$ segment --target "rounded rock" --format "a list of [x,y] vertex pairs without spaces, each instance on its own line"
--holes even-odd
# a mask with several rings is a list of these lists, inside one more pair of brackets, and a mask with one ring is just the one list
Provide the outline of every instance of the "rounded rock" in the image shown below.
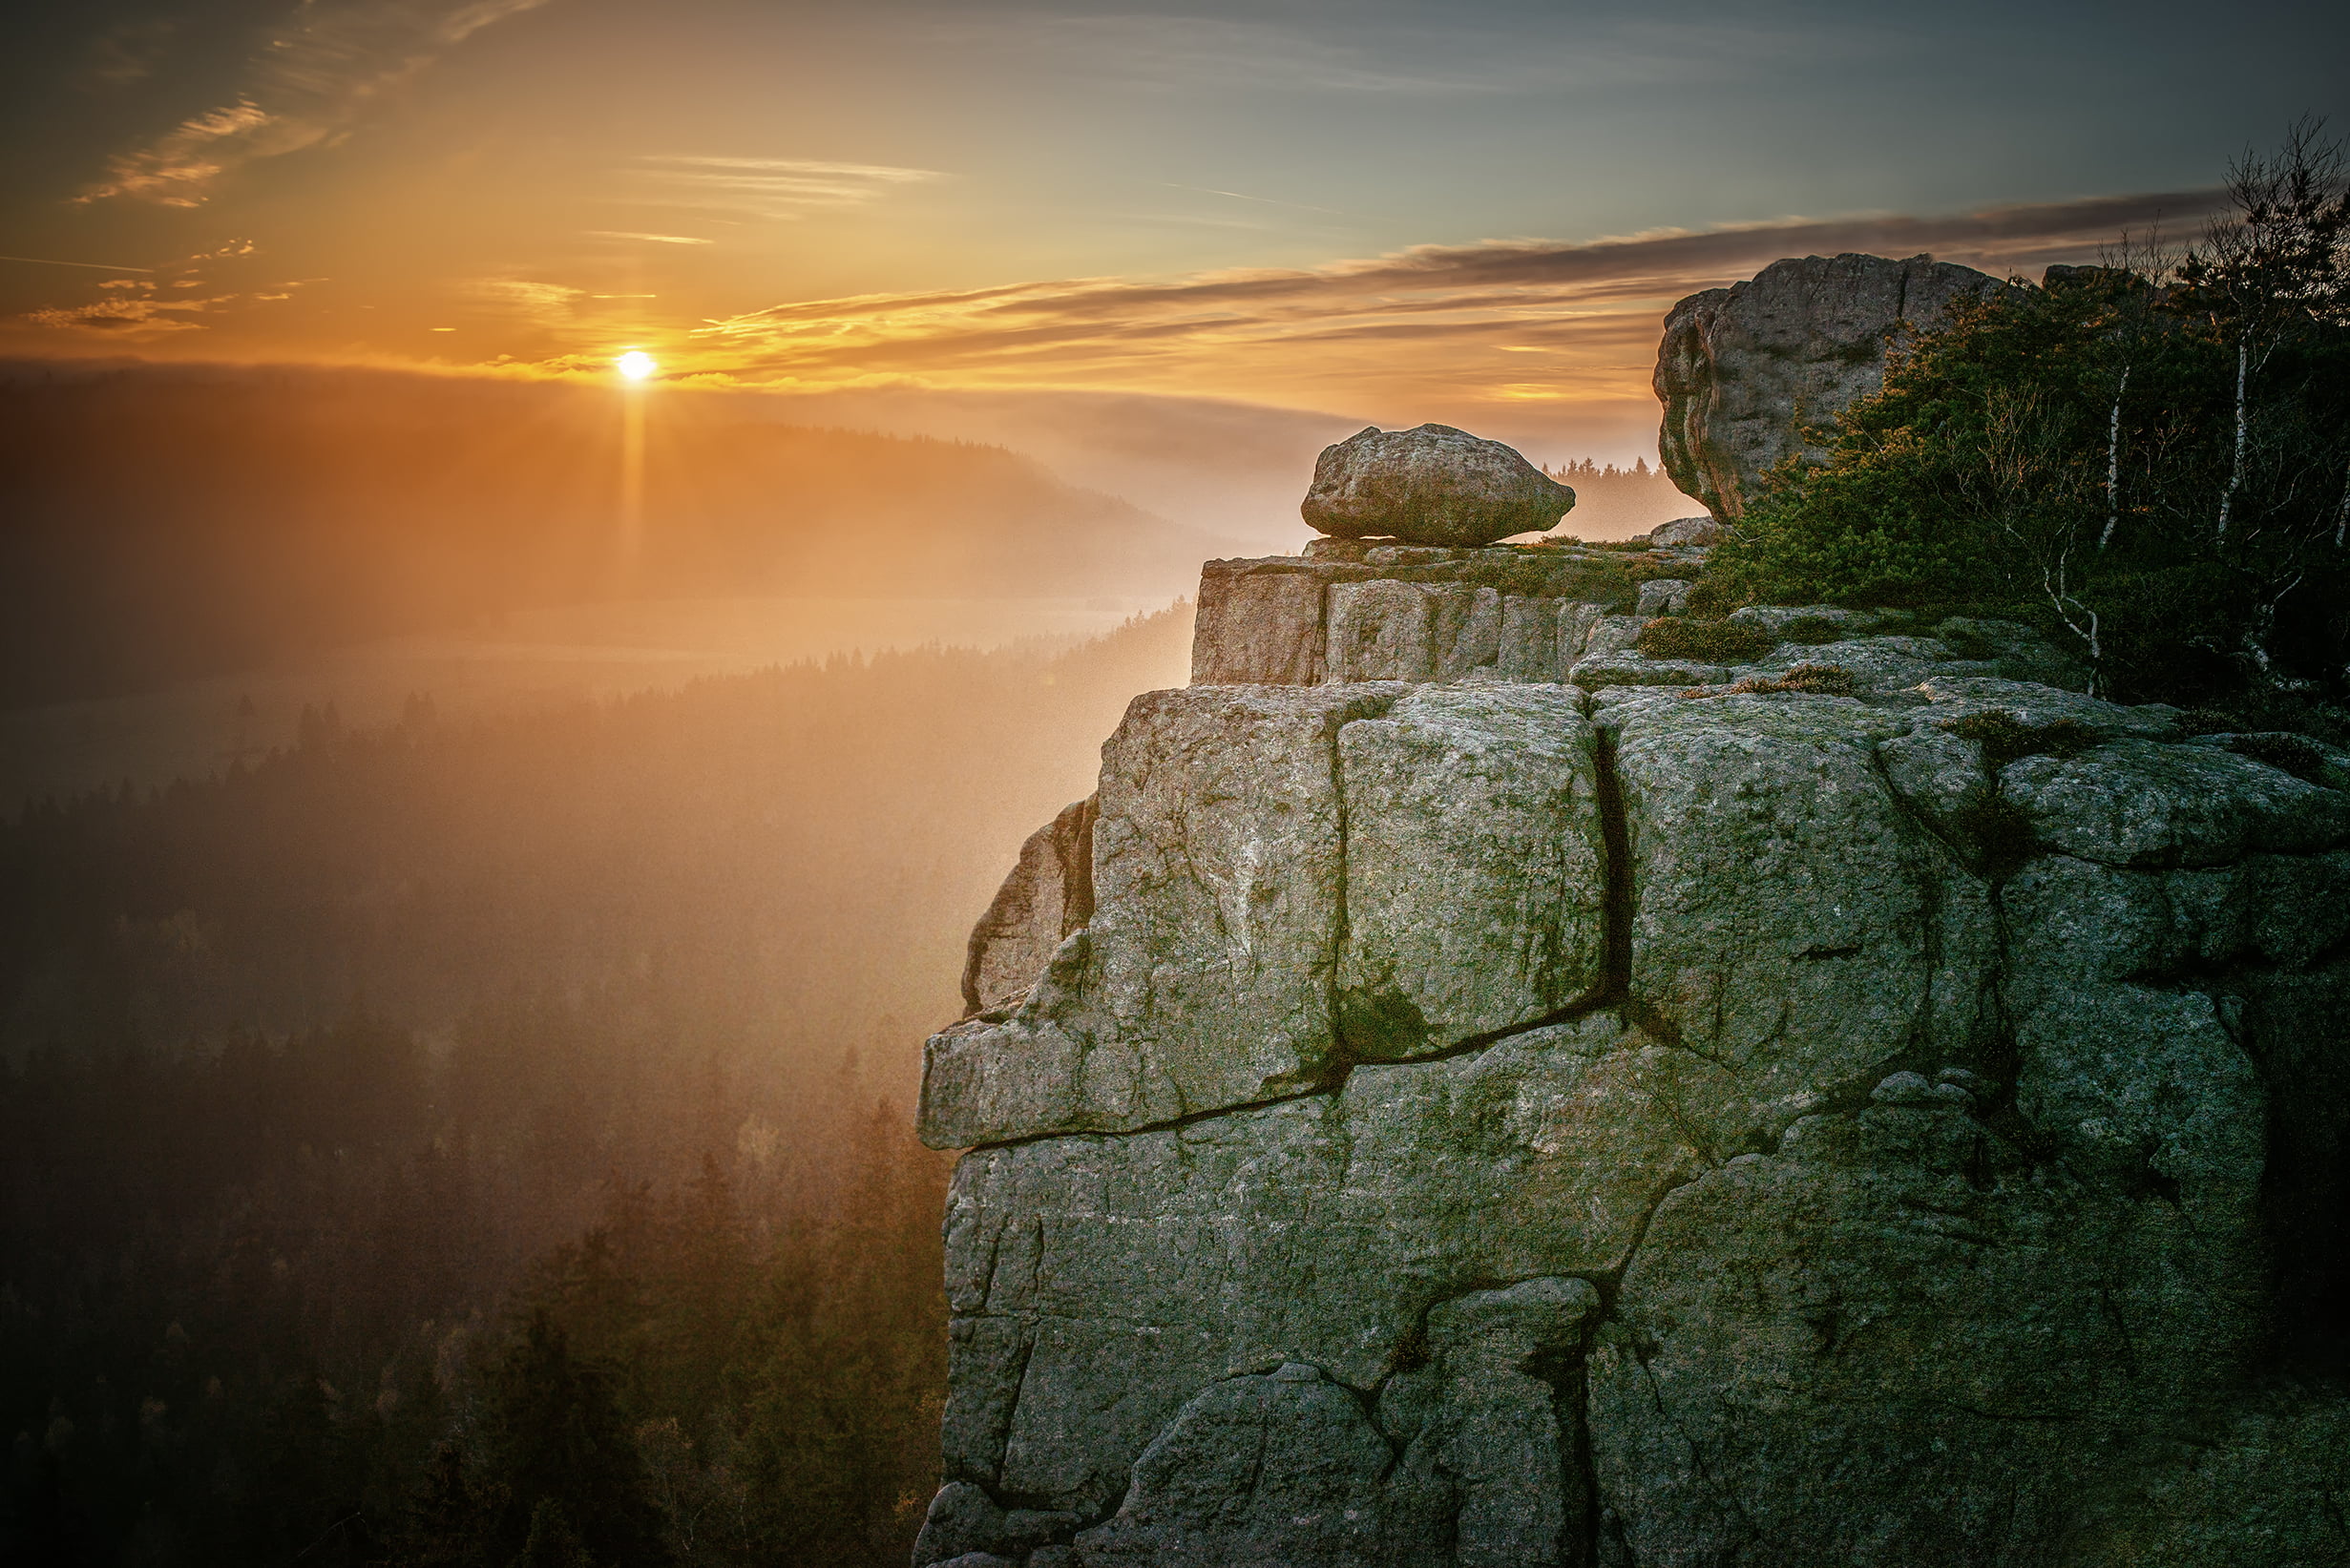
[[1486,545],[1514,534],[1549,530],[1575,504],[1575,491],[1542,473],[1513,449],[1446,426],[1427,424],[1409,430],[1384,431],[1373,427],[1322,451],[1301,514],[1320,533],[1345,538],[1388,537],[1414,544],[1468,547]]

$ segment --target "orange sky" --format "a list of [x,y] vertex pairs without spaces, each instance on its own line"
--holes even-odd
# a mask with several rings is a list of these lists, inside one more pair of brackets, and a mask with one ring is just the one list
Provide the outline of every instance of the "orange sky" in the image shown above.
[[2329,70],[2271,62],[2261,92],[2226,80],[2227,43],[2113,42],[2110,11],[1994,7],[1968,29],[1851,7],[1606,9],[1476,2],[1454,7],[1281,4],[1173,12],[1107,6],[822,7],[731,0],[341,0],[136,8],[104,1],[38,22],[9,80],[11,151],[0,178],[0,354],[388,364],[491,373],[602,375],[623,348],[650,350],[669,376],[786,390],[1066,388],[1241,400],[1404,424],[1429,418],[1624,458],[1654,439],[1647,378],[1662,312],[1682,295],[1806,251],[1927,252],[2002,271],[2088,257],[2125,228],[2193,227],[2231,146],[2270,135],[2280,114],[2343,94]]

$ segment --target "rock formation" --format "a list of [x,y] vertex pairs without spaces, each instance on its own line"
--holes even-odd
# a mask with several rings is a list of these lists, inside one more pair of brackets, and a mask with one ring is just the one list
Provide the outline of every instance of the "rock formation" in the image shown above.
[[2350,1262],[2350,757],[2291,738],[2193,734],[2174,709],[2115,706],[2064,688],[2067,664],[2020,627],[1806,607],[1747,610],[1713,637],[1741,655],[1714,666],[1644,653],[1641,617],[1572,596],[1592,567],[1566,551],[1341,549],[1308,559],[1210,563],[1194,663],[1213,682],[1139,697],[1106,747],[1091,835],[1039,834],[975,940],[975,1014],[930,1041],[921,1124],[932,1144],[964,1148],[945,1223],[953,1351],[939,1493],[915,1560],[1039,1568],[1429,1565],[2313,1565],[2349,1560],[2350,1405],[2328,1375]]
[[1825,457],[1805,430],[1827,424],[1851,401],[1880,387],[1886,347],[1903,326],[1926,326],[1951,300],[1999,288],[1998,281],[1967,267],[1919,257],[1904,261],[1849,254],[1776,261],[1750,281],[1684,298],[1668,315],[1653,385],[1664,410],[1659,450],[1675,488],[1704,503],[1716,520],[1741,516],[1763,473],[1793,453]]
[[1408,544],[1475,547],[1519,533],[1547,531],[1575,504],[1575,492],[1540,471],[1510,447],[1440,425],[1427,424],[1408,430],[1383,431],[1372,427],[1321,452],[1301,513],[1320,533],[1344,538],[1387,537]]

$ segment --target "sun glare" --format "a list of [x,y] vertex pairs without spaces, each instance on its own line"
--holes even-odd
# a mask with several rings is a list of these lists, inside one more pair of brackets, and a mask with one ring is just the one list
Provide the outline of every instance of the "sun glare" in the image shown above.
[[631,350],[618,357],[614,363],[621,377],[631,381],[642,381],[652,376],[658,368],[658,364],[650,355],[639,350]]

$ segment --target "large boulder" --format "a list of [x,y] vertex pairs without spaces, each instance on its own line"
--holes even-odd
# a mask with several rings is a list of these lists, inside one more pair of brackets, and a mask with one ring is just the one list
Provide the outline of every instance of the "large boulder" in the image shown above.
[[1481,546],[1514,534],[1547,531],[1576,503],[1574,491],[1545,476],[1511,448],[1443,425],[1426,424],[1409,430],[1384,431],[1373,427],[1322,451],[1301,513],[1321,533],[1347,538],[1388,536],[1407,543],[1438,546]]
[[1886,348],[1906,330],[1929,326],[1951,301],[1996,290],[2000,281],[1970,268],[1921,256],[1900,261],[1857,254],[1775,261],[1750,281],[1684,298],[1668,314],[1652,383],[1665,409],[1659,446],[1665,469],[1679,491],[1703,502],[1716,520],[1735,519],[1758,492],[1761,476],[1789,455],[1826,456],[1808,432],[1881,385]]

